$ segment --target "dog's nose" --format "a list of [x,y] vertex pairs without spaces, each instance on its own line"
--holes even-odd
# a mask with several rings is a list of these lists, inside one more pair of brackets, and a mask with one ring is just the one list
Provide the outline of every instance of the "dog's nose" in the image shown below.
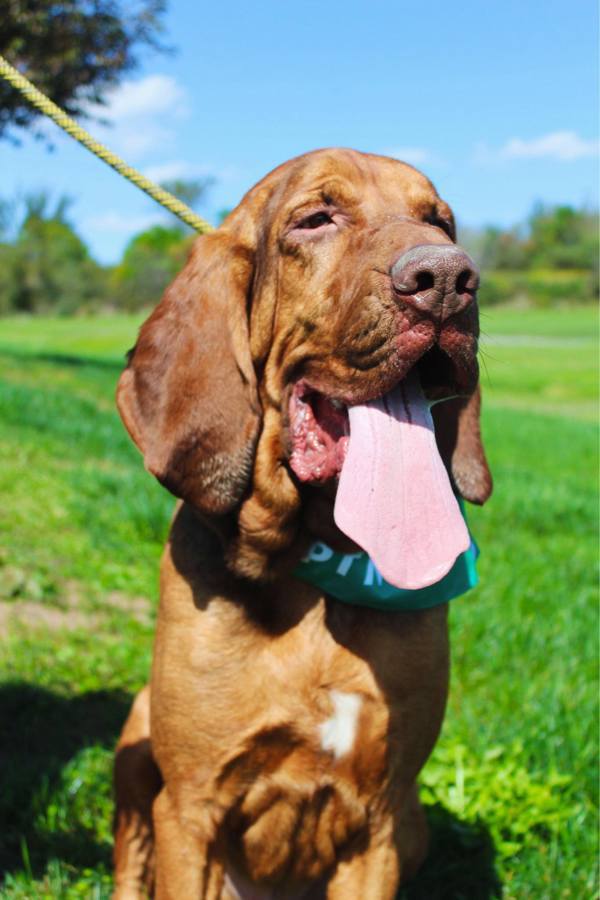
[[465,309],[473,300],[479,284],[479,275],[476,265],[466,253],[456,246],[438,245],[420,245],[406,252],[391,266],[391,277],[393,286],[397,293],[401,294],[404,301],[426,315],[441,322]]

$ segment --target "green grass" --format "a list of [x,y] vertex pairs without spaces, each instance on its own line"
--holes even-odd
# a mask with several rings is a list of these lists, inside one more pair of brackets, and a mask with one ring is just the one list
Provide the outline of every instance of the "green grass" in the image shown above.
[[135,315],[116,315],[93,317],[60,318],[17,316],[0,319],[0,344],[3,348],[38,354],[45,353],[67,355],[112,361],[119,363],[123,360],[126,352],[135,342],[137,330],[145,317],[141,314]]
[[487,307],[481,310],[480,316],[482,333],[491,335],[528,335],[537,337],[582,338],[598,340],[599,313],[597,306],[591,304],[580,306],[564,306],[553,310],[521,309],[515,306],[495,307]]
[[573,418],[595,421],[598,413],[598,382],[597,349],[593,344],[572,347],[556,345],[542,346],[527,343],[511,344],[498,344],[493,338],[482,343],[481,360],[481,381],[486,403],[493,408],[501,407],[543,413],[557,414]]
[[[495,309],[485,316],[484,430],[497,488],[486,508],[470,510],[470,522],[481,548],[481,587],[452,605],[453,676],[448,713],[440,742],[422,777],[433,835],[430,858],[416,881],[401,892],[406,900],[503,897],[510,898],[584,898],[595,896],[596,814],[596,510],[595,346],[588,342],[597,322],[591,310],[528,312]],[[0,320],[0,493],[0,608],[16,614],[0,647],[1,786],[0,794],[2,898],[104,898],[110,895],[111,752],[134,691],[146,680],[150,661],[158,562],[173,503],[147,474],[114,411],[114,387],[125,351],[134,342],[138,319],[112,317],[99,319]]]
[[491,407],[561,415],[590,422],[598,420],[598,311],[595,307],[571,307],[548,311],[507,308],[483,309],[481,316],[481,380],[486,402]]

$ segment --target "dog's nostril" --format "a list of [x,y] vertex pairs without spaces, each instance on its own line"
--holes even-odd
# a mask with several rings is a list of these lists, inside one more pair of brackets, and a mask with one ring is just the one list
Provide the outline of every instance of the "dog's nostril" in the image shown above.
[[430,271],[421,271],[416,274],[416,286],[415,293],[417,293],[429,290],[434,287],[435,281],[434,274]]
[[456,282],[456,293],[461,294],[467,292],[471,292],[475,289],[476,285],[474,284],[475,280],[474,273],[469,269],[464,269],[458,276]]

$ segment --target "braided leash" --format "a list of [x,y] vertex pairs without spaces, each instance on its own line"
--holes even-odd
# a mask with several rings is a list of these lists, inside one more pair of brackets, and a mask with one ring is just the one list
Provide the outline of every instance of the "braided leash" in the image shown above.
[[176,197],[153,182],[97,140],[38,89],[23,75],[0,55],[0,75],[22,94],[33,106],[46,115],[67,133],[124,177],[141,189],[153,199],[200,233],[206,233],[213,230],[212,226],[192,211],[189,207]]

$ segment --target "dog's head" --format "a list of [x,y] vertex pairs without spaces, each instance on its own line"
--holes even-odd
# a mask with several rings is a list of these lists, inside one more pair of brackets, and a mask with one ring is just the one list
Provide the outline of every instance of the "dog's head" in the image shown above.
[[317,538],[333,528],[331,512],[347,419],[346,408],[386,394],[415,367],[428,398],[454,397],[434,407],[438,445],[458,491],[469,501],[483,503],[492,487],[479,433],[477,271],[471,259],[456,245],[453,214],[424,175],[397,160],[346,150],[324,150],[311,153],[280,166],[254,187],[215,233],[198,238],[188,263],[142,328],[118,387],[118,406],[126,426],[145,457],[146,466],[169,490],[209,516],[224,517],[231,524],[228,557],[233,569],[256,578],[264,575],[273,559],[287,552],[307,527]]

